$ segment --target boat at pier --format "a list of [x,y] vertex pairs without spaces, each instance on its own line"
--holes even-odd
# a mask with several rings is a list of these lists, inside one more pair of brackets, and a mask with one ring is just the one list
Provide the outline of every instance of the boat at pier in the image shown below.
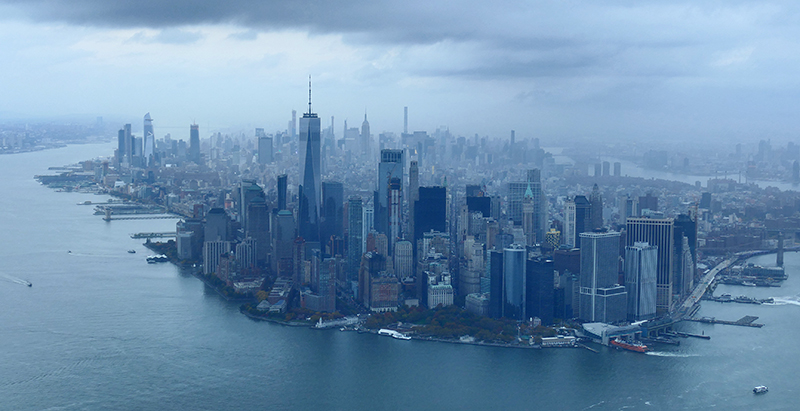
[[380,329],[378,332],[379,335],[382,335],[391,336],[392,338],[404,340],[409,340],[412,338],[411,337],[396,331],[387,329]]
[[169,258],[165,255],[161,254],[163,255],[159,255],[149,256],[145,260],[149,263],[168,262]]
[[619,348],[641,353],[645,353],[649,348],[645,345],[640,343],[634,342],[630,342],[623,340],[619,338],[614,338],[616,339],[610,341],[610,344],[615,346]]

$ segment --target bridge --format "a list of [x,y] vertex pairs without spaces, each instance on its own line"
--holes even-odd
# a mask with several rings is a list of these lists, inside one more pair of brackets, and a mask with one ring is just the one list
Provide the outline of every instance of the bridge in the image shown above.
[[163,238],[176,237],[177,233],[175,232],[145,232],[141,233],[130,234],[132,239],[136,239]]

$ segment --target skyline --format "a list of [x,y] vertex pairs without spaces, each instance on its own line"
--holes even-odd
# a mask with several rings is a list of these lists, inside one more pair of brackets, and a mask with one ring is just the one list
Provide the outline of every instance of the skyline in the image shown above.
[[792,119],[800,89],[792,74],[796,65],[798,7],[788,2],[695,5],[691,3],[557,3],[476,5],[456,10],[439,1],[407,7],[391,2],[377,3],[350,2],[334,5],[299,3],[276,5],[240,1],[221,7],[212,3],[200,7],[176,2],[142,5],[132,2],[107,3],[84,0],[67,7],[48,2],[0,2],[4,22],[0,37],[5,43],[2,92],[7,98],[0,106],[0,120],[81,115],[116,119],[153,112],[156,130],[183,126],[196,120],[207,130],[262,127],[268,130],[284,129],[290,109],[303,111],[306,76],[315,78],[315,108],[322,118],[337,117],[337,130],[345,119],[358,123],[366,108],[374,133],[403,130],[402,107],[409,106],[409,131],[448,126],[455,135],[505,137],[513,128],[521,138],[596,138],[752,141],[769,138],[782,141],[793,138],[800,131]]

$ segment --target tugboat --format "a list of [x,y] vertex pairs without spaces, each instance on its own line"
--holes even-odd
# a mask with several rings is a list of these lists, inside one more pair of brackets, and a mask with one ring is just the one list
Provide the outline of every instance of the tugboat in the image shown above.
[[753,388],[753,393],[756,394],[760,394],[768,392],[768,387],[761,385],[762,386],[757,386]]
[[610,341],[610,344],[623,349],[629,350],[634,352],[645,353],[649,348],[645,345],[640,343],[634,342],[628,342],[623,340],[619,338],[614,338],[616,339]]

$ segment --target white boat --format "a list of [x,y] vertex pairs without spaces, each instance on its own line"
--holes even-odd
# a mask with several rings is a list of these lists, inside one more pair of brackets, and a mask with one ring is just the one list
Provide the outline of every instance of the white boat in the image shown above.
[[753,392],[756,394],[759,394],[768,392],[768,387],[761,385],[762,386],[757,386],[753,388]]
[[380,329],[378,333],[379,335],[383,335],[390,336],[396,339],[406,340],[410,340],[412,338],[410,337],[397,331],[386,329]]

